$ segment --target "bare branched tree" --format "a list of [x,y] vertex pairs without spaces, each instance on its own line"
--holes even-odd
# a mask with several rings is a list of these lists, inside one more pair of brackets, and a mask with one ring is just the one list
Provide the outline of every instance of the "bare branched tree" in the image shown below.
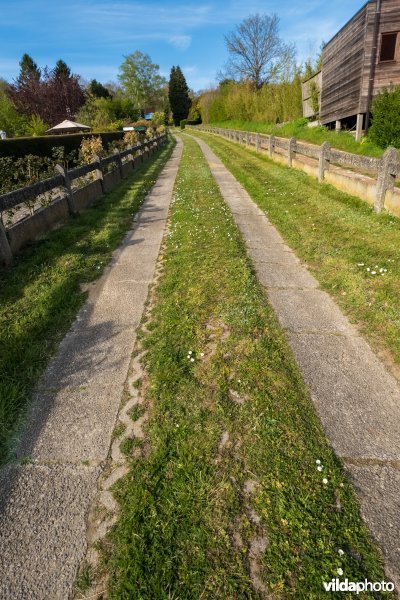
[[260,89],[264,83],[269,83],[278,77],[289,63],[294,60],[295,50],[293,46],[285,44],[279,36],[279,20],[277,15],[256,14],[250,16],[237,26],[236,30],[224,37],[230,57],[227,73],[237,78],[250,81],[255,88]]

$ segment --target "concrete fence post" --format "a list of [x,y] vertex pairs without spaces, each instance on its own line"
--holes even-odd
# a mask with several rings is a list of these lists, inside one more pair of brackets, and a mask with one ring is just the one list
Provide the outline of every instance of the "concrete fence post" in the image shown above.
[[378,173],[377,185],[374,206],[375,212],[381,212],[385,202],[386,192],[394,189],[396,176],[400,171],[399,152],[393,147],[389,147],[385,152],[382,158],[381,166]]
[[293,137],[289,139],[288,152],[288,166],[291,167],[296,154],[296,139]]
[[269,138],[269,156],[272,158],[275,148],[275,137],[272,135],[270,135]]
[[258,132],[256,135],[256,139],[255,143],[256,147],[256,151],[259,152],[260,150],[260,136]]
[[94,156],[94,161],[92,162],[96,163],[95,173],[96,177],[100,182],[101,188],[103,194],[105,193],[104,178],[104,172],[103,170],[101,158],[97,155]]
[[61,164],[56,164],[54,169],[56,174],[62,175],[64,181],[64,185],[63,185],[68,206],[69,213],[72,215],[77,215],[79,214],[75,204],[74,197],[72,189],[71,181],[68,175],[68,173],[64,166],[60,165]]
[[13,259],[13,255],[9,244],[5,228],[1,219],[0,220],[0,264],[7,266],[11,265]]
[[320,148],[319,160],[318,173],[318,180],[320,183],[324,181],[325,177],[325,171],[329,170],[331,145],[327,142],[324,142]]

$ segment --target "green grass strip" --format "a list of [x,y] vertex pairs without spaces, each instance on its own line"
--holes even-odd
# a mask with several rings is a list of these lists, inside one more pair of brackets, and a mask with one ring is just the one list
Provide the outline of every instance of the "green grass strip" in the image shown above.
[[60,229],[52,232],[19,255],[13,268],[0,270],[0,462],[5,460],[13,444],[12,439],[17,433],[34,387],[59,343],[69,328],[87,295],[80,290],[80,284],[97,279],[111,258],[111,253],[119,244],[132,223],[133,216],[141,205],[147,192],[154,183],[160,170],[171,153],[173,145],[172,141],[161,153],[144,164],[114,190],[104,196],[89,210]]
[[400,362],[400,220],[386,213],[376,214],[366,202],[344,193],[327,184],[321,185],[304,173],[276,164],[267,157],[245,149],[212,135],[200,134],[226,165],[282,234],[288,244],[307,265],[322,287],[330,293],[341,308],[369,339],[374,347],[390,356],[396,363]]
[[[383,575],[380,558],[360,517],[355,494],[327,442],[283,334],[255,276],[237,228],[196,142],[185,137],[183,159],[178,173],[165,258],[165,270],[159,286],[149,334],[145,337],[147,374],[146,401],[149,414],[145,455],[131,459],[130,473],[116,484],[115,492],[120,504],[119,520],[103,545],[105,564],[110,574],[109,590],[110,599],[258,599],[270,592],[277,598],[321,599],[325,594],[322,581],[330,581],[341,568],[348,579],[382,581]],[[260,551],[259,561],[251,559],[257,547]],[[321,461],[323,469],[319,472],[316,461]]]

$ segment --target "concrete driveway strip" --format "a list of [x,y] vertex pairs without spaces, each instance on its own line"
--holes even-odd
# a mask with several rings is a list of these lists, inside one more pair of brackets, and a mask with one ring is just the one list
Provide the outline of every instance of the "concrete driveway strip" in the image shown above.
[[206,158],[223,196],[231,210],[245,241],[260,281],[284,329],[300,369],[307,384],[328,438],[352,478],[361,503],[362,514],[384,553],[387,577],[400,589],[400,385],[343,314],[328,294],[318,288],[318,283],[300,262],[262,211],[257,206],[243,188],[204,142],[196,138]]
[[136,329],[140,323],[164,232],[176,175],[182,151],[182,142],[178,144],[134,221],[133,226],[102,276],[92,287],[89,297],[44,375],[35,396],[28,420],[28,425],[17,450],[21,464],[5,467],[0,473],[0,600],[63,600],[70,597],[78,568],[86,552],[86,518],[90,502],[96,491],[97,480],[107,456],[136,337]]

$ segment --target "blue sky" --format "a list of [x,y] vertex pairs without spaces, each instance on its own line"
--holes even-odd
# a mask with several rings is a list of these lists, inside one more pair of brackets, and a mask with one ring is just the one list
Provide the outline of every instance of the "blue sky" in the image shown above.
[[180,65],[190,86],[196,91],[210,86],[227,59],[223,37],[246,17],[255,13],[276,13],[280,18],[280,32],[285,41],[295,43],[300,61],[317,51],[322,41],[326,41],[364,4],[364,0],[244,0],[197,1],[162,0],[146,2],[123,0],[49,0],[0,0],[0,76],[11,81],[18,73],[18,63],[23,53],[28,52],[40,66],[53,66],[59,58],[65,60],[72,70],[88,80],[95,78],[102,82],[115,81],[124,56],[136,50],[148,53],[160,67],[160,72],[168,78],[171,65]]

